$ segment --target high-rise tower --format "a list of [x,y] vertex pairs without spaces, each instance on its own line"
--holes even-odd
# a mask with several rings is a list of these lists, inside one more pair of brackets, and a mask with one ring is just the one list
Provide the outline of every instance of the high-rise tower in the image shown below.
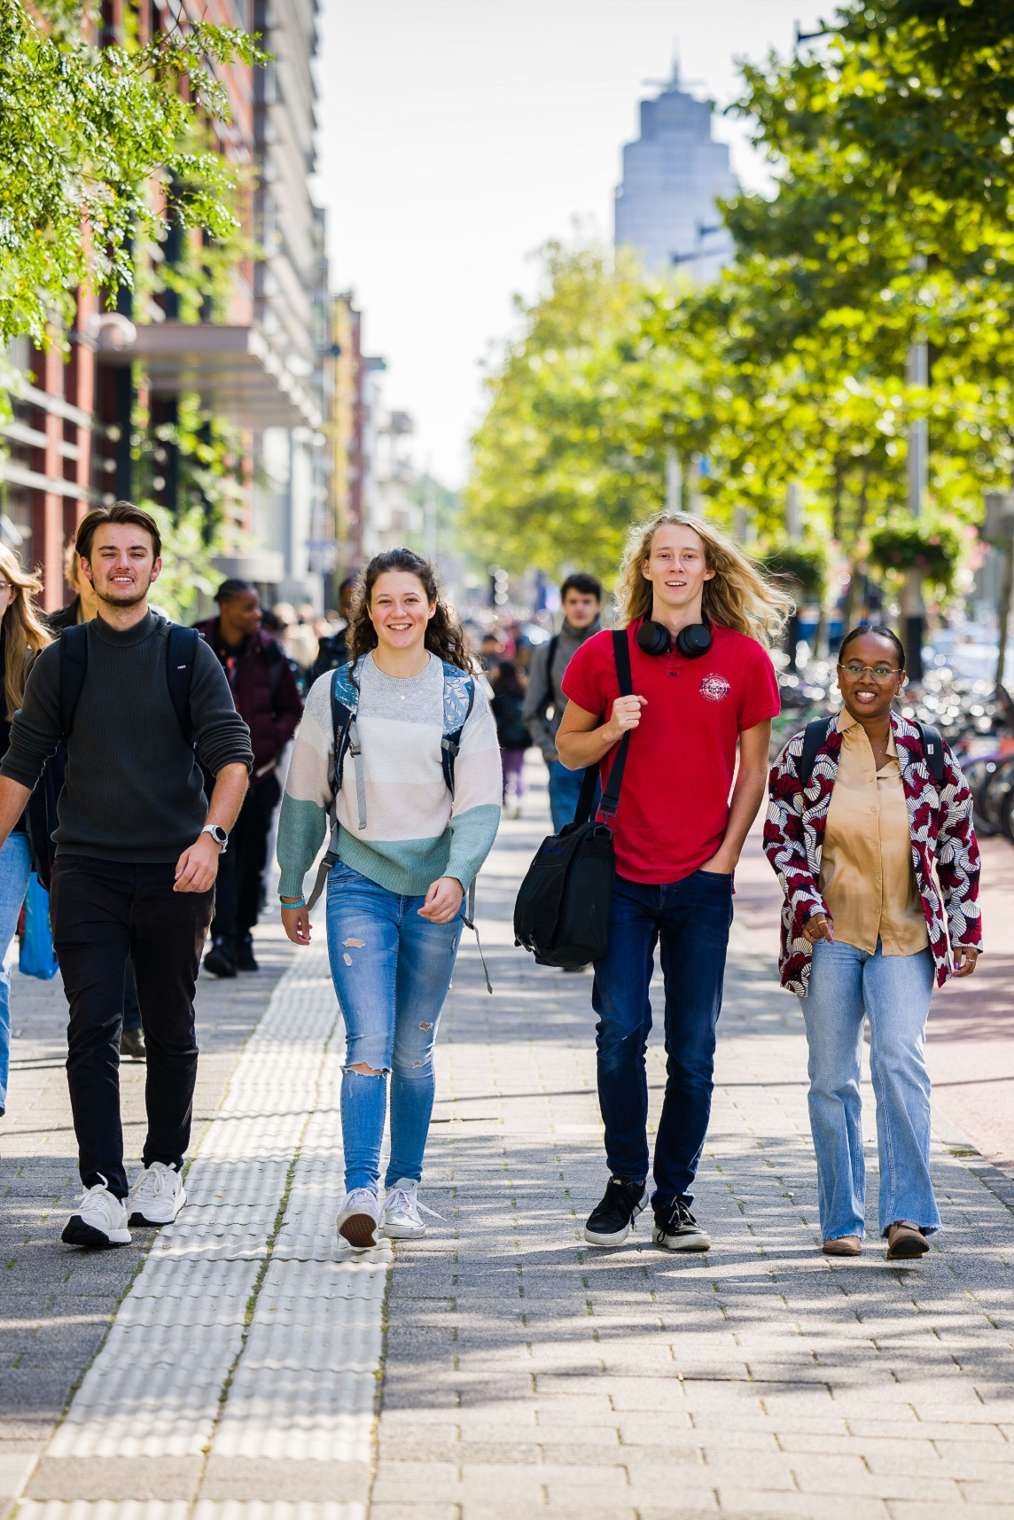
[[681,88],[678,63],[674,63],[672,77],[658,96],[640,103],[640,137],[623,147],[623,177],[615,198],[615,245],[628,245],[639,252],[647,268],[658,274],[675,263],[697,283],[713,278],[730,256],[729,234],[720,226],[715,200],[732,195],[737,187],[730,166],[728,147],[712,139],[710,106]]

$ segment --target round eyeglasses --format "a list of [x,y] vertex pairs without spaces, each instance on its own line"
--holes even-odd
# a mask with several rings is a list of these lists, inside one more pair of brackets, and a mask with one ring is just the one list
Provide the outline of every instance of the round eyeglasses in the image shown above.
[[839,669],[843,669],[854,678],[859,678],[868,671],[879,680],[887,680],[890,676],[900,673],[901,668],[882,663],[874,665],[862,664],[854,659],[843,664],[839,663]]

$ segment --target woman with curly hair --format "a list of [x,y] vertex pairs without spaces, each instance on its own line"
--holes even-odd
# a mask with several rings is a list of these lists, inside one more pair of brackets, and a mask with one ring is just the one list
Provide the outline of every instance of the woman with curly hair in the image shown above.
[[[0,544],[0,669],[3,685],[2,710],[0,714],[0,757],[9,747],[12,718],[22,704],[27,676],[34,657],[52,641],[34,600],[43,587],[38,576],[24,571],[15,552]],[[0,850],[0,1038],[0,1116],[5,1112],[10,1052],[10,977],[6,957],[27,891],[32,859],[26,817],[23,813]]]
[[[397,1240],[425,1233],[417,1195],[434,1096],[433,1049],[439,1017],[449,986],[462,930],[464,898],[494,842],[500,818],[502,791],[497,733],[486,696],[474,678],[461,629],[439,593],[431,565],[405,548],[374,557],[357,589],[349,631],[350,664],[321,676],[311,688],[295,742],[279,824],[278,849],[282,922],[289,939],[306,946],[312,933],[303,883],[331,821],[331,841],[326,860],[328,958],[348,1037],[340,1103],[347,1191],[336,1220],[339,1234],[354,1250],[372,1247],[380,1233]],[[390,1082],[390,1145],[383,1203],[379,1196],[380,1156]]]
[[980,865],[969,790],[954,755],[940,736],[903,716],[896,706],[907,680],[905,651],[895,632],[883,624],[864,624],[849,631],[839,646],[837,672],[842,705],[835,717],[792,736],[771,768],[764,849],[783,889],[780,968],[782,984],[799,996],[809,1048],[809,1113],[816,1158],[822,1253],[853,1258],[863,1250],[866,1196],[860,1096],[860,1062],[864,1021],[869,1020],[880,1166],[879,1223],[889,1259],[921,1257],[941,1222],[930,1176],[931,1087],[924,1056],[924,1035],[933,987],[974,972],[983,940],[978,899]]

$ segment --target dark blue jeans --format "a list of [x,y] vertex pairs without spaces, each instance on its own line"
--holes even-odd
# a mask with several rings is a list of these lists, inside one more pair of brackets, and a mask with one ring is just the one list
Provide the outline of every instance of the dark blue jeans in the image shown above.
[[659,943],[665,990],[666,1091],[655,1144],[653,1206],[660,1211],[678,1198],[689,1200],[710,1117],[716,1029],[721,1003],[728,936],[732,920],[732,877],[700,871],[672,884],[646,885],[616,877],[611,904],[608,953],[595,967],[593,1005],[597,1015],[597,1058],[599,1102],[605,1129],[607,1163],[612,1174],[633,1182],[647,1177],[649,1169],[647,1133],[648,1096],[645,1053],[652,1022],[649,994],[655,947]]
[[569,770],[558,760],[547,761],[549,776],[548,790],[553,830],[556,834],[566,825],[573,821],[580,796],[584,775],[582,770]]

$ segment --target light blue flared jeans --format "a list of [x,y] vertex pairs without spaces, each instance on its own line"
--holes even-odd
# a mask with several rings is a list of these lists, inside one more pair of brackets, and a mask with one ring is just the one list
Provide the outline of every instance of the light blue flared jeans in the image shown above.
[[820,1224],[823,1239],[864,1234],[865,1172],[861,1130],[860,1065],[864,1016],[869,1018],[871,1034],[870,1067],[875,1096],[880,1176],[879,1223],[882,1234],[894,1220],[910,1220],[929,1234],[941,1225],[929,1172],[930,1124],[930,1082],[924,1058],[924,1032],[934,981],[934,963],[929,948],[912,955],[884,956],[879,944],[872,955],[846,943],[820,941],[815,945],[808,994],[801,1000],[809,1048],[809,1115],[817,1163]]

